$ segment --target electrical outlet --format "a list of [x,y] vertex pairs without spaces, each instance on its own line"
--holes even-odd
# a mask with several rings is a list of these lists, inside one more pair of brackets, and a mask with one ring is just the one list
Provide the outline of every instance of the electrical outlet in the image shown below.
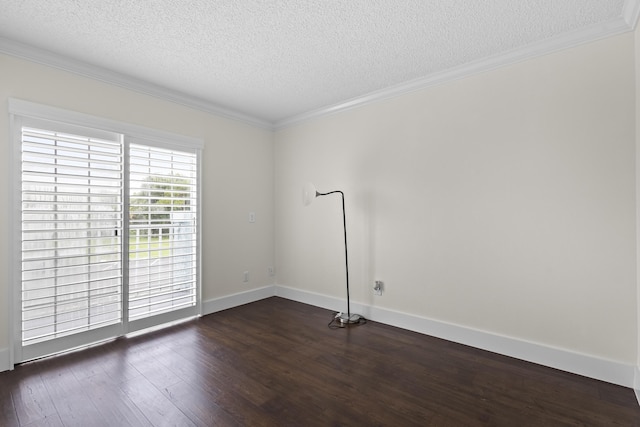
[[268,267],[268,275],[272,277],[276,274],[275,273],[274,267]]
[[249,212],[249,223],[255,223],[256,221],[256,216],[255,212]]
[[244,271],[243,274],[243,281],[244,283],[248,283],[249,281],[249,271]]
[[376,280],[374,286],[374,291],[375,295],[381,296],[383,291],[383,282],[379,280]]

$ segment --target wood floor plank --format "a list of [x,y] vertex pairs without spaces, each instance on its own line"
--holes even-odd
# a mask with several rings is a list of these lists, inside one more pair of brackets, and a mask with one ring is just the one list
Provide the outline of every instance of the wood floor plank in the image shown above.
[[84,426],[91,425],[96,427],[105,426],[111,426],[108,420],[104,419],[87,393],[84,385],[77,380],[72,370],[65,366],[61,365],[50,371],[42,372],[41,375],[42,380],[45,385],[62,423],[66,426]]
[[197,425],[181,411],[159,390],[143,376],[141,378],[125,382],[120,385],[120,388],[144,415],[147,420],[154,426],[193,426]]
[[341,329],[329,329],[330,311],[274,297],[138,336],[118,339],[93,348],[26,364],[11,372],[0,373],[0,425],[162,426],[166,425],[207,426],[425,426],[640,426],[640,407],[632,390],[374,322]]
[[19,420],[22,425],[27,425],[44,419],[52,415],[57,415],[57,411],[49,393],[42,379],[36,370],[33,375],[22,375],[27,371],[33,371],[32,367],[23,366],[17,367],[15,371],[11,372],[15,377],[15,387],[11,394],[13,399],[13,403]]
[[9,379],[2,379],[7,375],[0,374],[0,396],[0,426],[5,426],[10,427],[19,426],[19,422],[17,414],[11,393],[16,388]]
[[84,390],[91,399],[100,413],[103,419],[107,421],[110,425],[121,427],[143,427],[152,425],[142,412],[126,394],[121,392],[120,386],[122,382],[109,376],[105,373],[100,373],[84,379]]
[[57,413],[56,414],[50,415],[44,418],[27,425],[21,425],[24,427],[65,427],[65,425],[60,418]]
[[191,377],[194,369],[206,377],[208,382],[215,384],[218,389],[227,392],[232,392],[257,406],[272,398],[277,391],[266,386],[263,382],[252,377],[253,370],[244,361],[246,356],[236,353],[223,352],[218,354],[209,352],[200,348],[193,347],[176,350],[182,359],[182,369],[192,369],[192,372],[184,373],[184,379]]
[[216,403],[208,393],[183,381],[177,383],[165,388],[163,392],[171,401],[177,407],[192,421],[199,426],[239,426],[243,425],[237,420],[223,407]]
[[112,352],[111,351],[111,356],[107,358],[100,358],[97,362],[101,364],[105,375],[109,378],[112,383],[117,385],[123,382],[135,379],[143,375],[129,362],[126,354],[122,354],[121,350],[117,350]]

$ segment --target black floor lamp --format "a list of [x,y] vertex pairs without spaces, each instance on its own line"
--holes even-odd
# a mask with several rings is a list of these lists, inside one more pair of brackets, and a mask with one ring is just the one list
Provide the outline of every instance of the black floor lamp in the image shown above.
[[341,324],[356,324],[361,323],[364,319],[363,317],[357,314],[351,314],[350,307],[349,282],[348,261],[347,236],[346,225],[346,217],[345,208],[344,193],[338,190],[325,193],[318,192],[313,184],[309,182],[304,185],[303,190],[303,204],[307,206],[312,203],[315,198],[319,196],[324,196],[337,193],[341,194],[342,202],[344,236],[345,258],[346,283],[347,299],[347,313],[342,313],[335,319]]

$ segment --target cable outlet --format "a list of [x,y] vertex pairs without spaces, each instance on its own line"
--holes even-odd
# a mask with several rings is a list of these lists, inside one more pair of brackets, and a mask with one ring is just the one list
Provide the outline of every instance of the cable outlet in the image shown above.
[[249,271],[244,271],[243,274],[243,281],[244,283],[248,283],[249,281]]

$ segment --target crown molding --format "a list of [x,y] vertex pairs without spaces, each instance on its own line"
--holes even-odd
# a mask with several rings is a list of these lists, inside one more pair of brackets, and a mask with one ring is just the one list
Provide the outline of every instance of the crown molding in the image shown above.
[[640,14],[640,0],[626,0],[623,15],[614,20],[564,34],[560,36],[468,63],[394,86],[377,91],[330,106],[321,108],[276,122],[273,127],[278,130],[316,118],[363,106],[371,103],[395,97],[437,85],[467,77],[537,57],[607,38],[634,30]]
[[73,73],[79,75],[134,91],[195,109],[263,128],[273,129],[273,125],[271,122],[235,111],[198,98],[129,76],[79,61],[42,49],[0,37],[0,52],[9,55]]
[[192,108],[269,130],[278,130],[316,118],[363,106],[375,102],[396,97],[433,86],[460,79],[547,54],[635,30],[640,17],[640,0],[625,0],[621,16],[614,20],[585,28],[507,52],[478,60],[420,78],[376,91],[335,104],[273,122],[223,107],[214,103],[129,76],[98,67],[41,49],[0,37],[0,52],[44,65],[70,72]]

